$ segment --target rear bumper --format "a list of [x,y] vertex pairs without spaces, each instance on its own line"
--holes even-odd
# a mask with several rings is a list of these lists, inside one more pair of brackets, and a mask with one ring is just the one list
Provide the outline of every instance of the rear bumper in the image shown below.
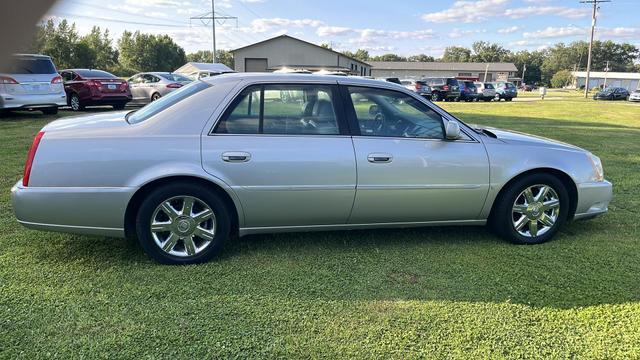
[[88,98],[81,100],[83,104],[88,105],[118,104],[130,102],[132,99],[131,95],[123,94],[100,94],[98,95],[94,95]]
[[0,94],[0,109],[10,109],[33,108],[40,108],[64,106],[67,104],[66,95],[64,91],[53,94],[43,94],[37,95],[33,94],[6,94],[4,93]]
[[592,182],[579,184],[577,185],[578,195],[578,202],[574,218],[575,220],[592,218],[608,211],[608,206],[613,196],[611,183],[607,181],[600,182]]
[[127,187],[123,188],[107,187],[94,188],[60,187],[23,187],[21,180],[11,190],[11,196],[14,214],[19,222],[27,228],[41,230],[116,237],[125,237],[124,223],[126,208],[136,189]]

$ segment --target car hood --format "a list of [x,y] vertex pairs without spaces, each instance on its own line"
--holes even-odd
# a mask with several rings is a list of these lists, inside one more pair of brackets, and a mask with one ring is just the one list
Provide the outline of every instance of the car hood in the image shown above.
[[537,146],[579,151],[587,152],[585,149],[566,143],[542,137],[519,132],[499,129],[490,127],[475,127],[491,137],[493,137],[505,143],[517,145],[530,146]]
[[64,118],[64,119],[54,121],[46,125],[41,131],[50,132],[68,131],[90,129],[101,129],[119,127],[124,127],[129,126],[125,119],[126,111],[119,111],[117,112],[109,112],[87,115],[82,115]]

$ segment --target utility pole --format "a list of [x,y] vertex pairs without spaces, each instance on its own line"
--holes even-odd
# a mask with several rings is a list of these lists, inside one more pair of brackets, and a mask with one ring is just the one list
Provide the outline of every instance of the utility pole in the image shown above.
[[522,78],[521,85],[526,85],[524,78],[525,78],[526,68],[526,63],[524,63],[523,66]]
[[487,77],[489,66],[489,64],[487,63],[484,74],[484,78],[483,82],[486,82],[487,81]]
[[607,77],[609,70],[610,70],[609,65],[609,61],[607,61],[606,64],[606,66],[604,70],[605,72],[605,76],[604,80],[603,89],[606,89]]
[[190,16],[190,20],[195,20],[193,19],[201,20],[205,25],[204,20],[211,20],[212,30],[212,63],[216,63],[216,20],[235,20],[237,25],[238,18],[234,16],[216,16],[215,11],[215,0],[211,0],[211,11],[212,12],[197,16],[191,17]]
[[589,44],[588,57],[587,69],[585,87],[584,97],[587,98],[588,96],[589,88],[590,74],[592,59],[592,50],[594,33],[596,24],[598,5],[600,3],[611,2],[611,0],[584,0],[579,3],[593,4],[592,16],[592,20],[590,40]]

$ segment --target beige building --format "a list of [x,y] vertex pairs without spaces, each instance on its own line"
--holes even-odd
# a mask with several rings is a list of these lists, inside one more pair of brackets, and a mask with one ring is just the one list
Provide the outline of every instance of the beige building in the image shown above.
[[429,77],[452,77],[491,82],[492,81],[509,81],[513,82],[517,85],[521,82],[516,66],[512,63],[458,63],[436,62],[422,62],[370,61],[369,63],[372,67],[372,76],[377,77],[390,77],[419,79]]
[[234,68],[236,72],[270,72],[284,68],[303,69],[311,71],[327,70],[332,71],[341,71],[353,75],[371,75],[371,66],[367,63],[344,55],[338,52],[286,35],[281,35],[257,43],[233,50]]

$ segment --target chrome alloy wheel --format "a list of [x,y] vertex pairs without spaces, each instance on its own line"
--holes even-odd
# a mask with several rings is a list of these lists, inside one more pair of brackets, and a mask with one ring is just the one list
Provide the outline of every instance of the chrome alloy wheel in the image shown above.
[[79,96],[73,95],[70,100],[70,103],[72,110],[77,111],[80,109],[80,101],[78,97]]
[[210,207],[200,199],[190,196],[176,196],[162,202],[155,210],[151,218],[150,231],[156,245],[166,253],[174,256],[183,257],[193,256],[201,252],[211,244],[215,236],[216,224],[215,214]]
[[516,231],[521,235],[527,237],[534,237],[542,235],[551,229],[556,222],[560,213],[560,203],[559,196],[553,188],[547,185],[538,184],[528,187],[517,196],[512,208],[512,223]]

